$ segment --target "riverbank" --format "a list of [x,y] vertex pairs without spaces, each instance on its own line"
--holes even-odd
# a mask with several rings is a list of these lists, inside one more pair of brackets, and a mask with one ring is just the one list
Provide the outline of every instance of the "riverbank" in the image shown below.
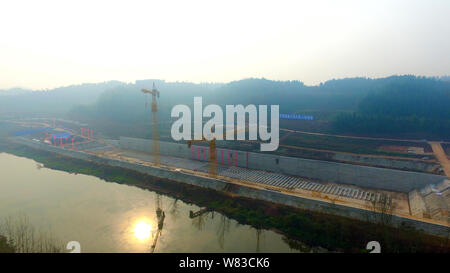
[[31,158],[42,163],[48,168],[97,176],[108,181],[132,185],[147,189],[179,199],[187,203],[191,203],[217,211],[244,224],[248,224],[256,228],[272,229],[287,236],[287,240],[295,247],[295,239],[312,246],[321,246],[330,250],[350,252],[363,252],[367,242],[376,239],[382,244],[384,252],[449,252],[449,247],[446,239],[428,235],[410,228],[394,228],[322,213],[297,209],[264,201],[241,197],[233,197],[232,192],[220,192],[191,185],[171,181],[167,179],[161,179],[129,169],[68,157],[45,151],[19,145],[14,145],[3,145],[3,151],[17,155]]

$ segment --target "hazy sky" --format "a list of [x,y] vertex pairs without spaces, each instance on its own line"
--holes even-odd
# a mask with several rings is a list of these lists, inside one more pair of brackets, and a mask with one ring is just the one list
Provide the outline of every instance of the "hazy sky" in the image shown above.
[[335,1],[211,1],[83,1],[35,1],[1,0],[0,5],[0,88],[18,87],[49,88],[64,85],[112,80],[132,82],[138,79],[157,78],[173,81],[191,81],[195,82],[218,81],[223,82],[252,77],[262,77],[279,80],[301,80],[308,84],[315,84],[333,78],[360,76],[379,77],[395,74],[439,75],[450,74],[450,1],[446,0]]

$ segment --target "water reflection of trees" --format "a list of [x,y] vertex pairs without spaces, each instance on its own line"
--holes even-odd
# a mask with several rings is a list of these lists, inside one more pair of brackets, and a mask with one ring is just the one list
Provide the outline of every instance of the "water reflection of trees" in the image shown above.
[[231,220],[224,215],[220,215],[219,220],[219,224],[217,230],[218,242],[221,249],[225,248],[224,247],[225,238],[225,234],[229,232]]
[[[189,217],[192,219],[192,225],[200,231],[202,231],[207,223],[208,219],[214,219],[214,212],[205,208],[197,211],[196,212],[190,211]],[[230,229],[231,220],[224,215],[220,215],[217,228],[216,227],[216,232],[220,248],[222,249],[224,248],[225,238],[226,233],[228,233]]]
[[[214,212],[205,208],[199,210],[195,212],[190,210],[189,216],[192,220],[192,225],[200,231],[202,231],[206,224],[209,219],[214,219]],[[219,247],[223,250],[225,243],[225,236],[230,230],[231,221],[226,215],[220,215],[216,231]],[[255,228],[256,238],[256,253],[260,252],[261,244],[264,240],[265,236],[264,235],[264,229],[260,228]],[[237,221],[236,228],[237,228],[241,225]]]
[[169,212],[174,220],[178,219],[179,217],[179,212],[178,199],[174,199],[169,208]]
[[195,212],[191,211],[189,216],[192,220],[192,225],[200,231],[202,231],[208,219],[214,219],[214,212],[206,209],[202,209],[200,210]]
[[282,240],[288,245],[291,250],[297,250],[302,253],[306,253],[311,251],[311,247],[307,245],[300,241],[284,236],[283,236]]
[[265,237],[264,234],[264,230],[261,228],[255,228],[256,234],[256,253],[259,253],[260,251],[260,244],[262,240],[263,242]]
[[[26,215],[22,215],[15,217],[9,217],[0,220],[0,237],[4,236],[5,242],[11,249],[13,252],[22,253],[60,253],[65,251],[65,247],[62,241],[56,237],[55,237],[53,233],[49,231],[45,231],[41,229],[36,229],[31,223]],[[0,253],[3,250],[0,244]]]

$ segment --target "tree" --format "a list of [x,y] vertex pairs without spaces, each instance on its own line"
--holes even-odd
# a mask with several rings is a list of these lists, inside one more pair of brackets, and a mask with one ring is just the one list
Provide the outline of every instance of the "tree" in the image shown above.
[[381,192],[379,198],[373,198],[375,199],[369,201],[372,212],[373,217],[372,219],[379,223],[383,225],[390,225],[392,221],[392,213],[395,208],[396,204],[392,202],[392,198],[388,194],[382,193]]

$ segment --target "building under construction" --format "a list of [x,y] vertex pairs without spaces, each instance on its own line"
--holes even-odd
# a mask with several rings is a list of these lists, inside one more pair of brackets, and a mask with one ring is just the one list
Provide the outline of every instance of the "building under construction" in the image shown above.
[[76,144],[77,149],[73,150],[69,145],[61,146],[48,144],[41,141],[33,141],[36,137],[19,136],[10,138],[14,142],[76,158],[94,161],[130,169],[173,181],[227,192],[232,185],[234,195],[239,195],[295,207],[320,211],[366,220],[372,205],[386,197],[389,204],[396,204],[392,213],[397,224],[407,223],[434,234],[442,235],[448,231],[448,205],[450,198],[450,182],[446,176],[402,171],[339,163],[293,158],[234,150],[217,149],[217,174],[215,178],[209,176],[210,167],[208,155],[208,147],[193,145],[189,147],[185,144],[165,142],[160,142],[160,163],[155,165],[152,150],[152,140],[121,137],[119,140],[104,140],[100,142],[95,140],[85,141]]
[[[62,128],[44,122],[45,130],[30,131],[12,136],[11,141],[68,156],[126,168],[173,181],[226,192],[232,188],[233,195],[259,199],[298,208],[315,210],[364,220],[368,220],[368,215],[377,215],[376,204],[383,202],[391,208],[395,225],[409,224],[436,235],[446,235],[449,229],[450,179],[446,176],[433,174],[309,159],[256,152],[250,152],[233,149],[217,148],[214,141],[199,140],[186,143],[165,142],[159,141],[156,99],[161,95],[154,85],[151,90],[143,89],[143,93],[152,95],[152,106],[151,110],[153,139],[143,139],[124,137],[114,140],[94,137],[93,130],[86,127]],[[197,142],[205,142],[206,146],[201,145]]]

